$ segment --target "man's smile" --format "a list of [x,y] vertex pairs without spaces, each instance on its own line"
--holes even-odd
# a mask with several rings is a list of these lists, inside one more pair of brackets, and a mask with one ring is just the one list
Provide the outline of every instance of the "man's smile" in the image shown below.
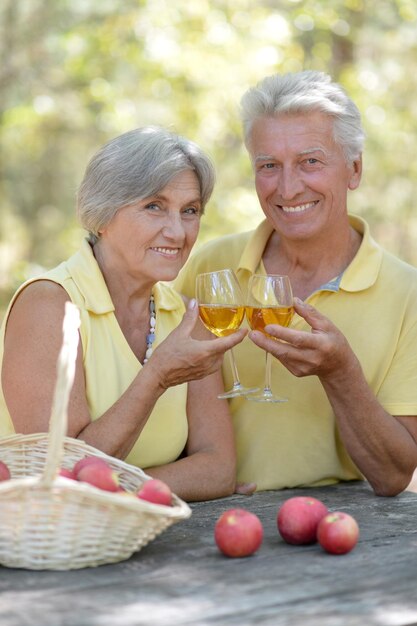
[[302,212],[315,206],[318,202],[319,201],[315,201],[307,203],[291,206],[278,205],[280,209],[282,209],[285,213]]

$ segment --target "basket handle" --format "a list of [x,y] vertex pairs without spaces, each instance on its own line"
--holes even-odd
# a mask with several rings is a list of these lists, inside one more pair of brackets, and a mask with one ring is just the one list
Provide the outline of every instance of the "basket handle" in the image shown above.
[[44,469],[39,481],[45,486],[50,486],[55,479],[57,470],[61,463],[64,450],[63,446],[64,438],[67,433],[69,396],[74,380],[76,359],[79,339],[80,315],[78,307],[68,300],[65,304],[65,313],[63,323],[63,341],[57,362],[57,378],[54,391],[49,427],[48,445]]

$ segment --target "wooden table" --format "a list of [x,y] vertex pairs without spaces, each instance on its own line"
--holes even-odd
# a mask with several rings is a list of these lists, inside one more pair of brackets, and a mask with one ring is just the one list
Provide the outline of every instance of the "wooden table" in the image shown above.
[[[193,517],[171,527],[128,561],[92,569],[63,572],[15,570],[0,567],[0,625],[5,626],[210,626],[244,625],[339,626],[400,626],[417,624],[417,494],[406,492],[395,498],[377,498],[365,482],[313,489],[259,493],[249,497],[237,496],[210,502],[192,504]],[[332,510],[343,510],[353,515],[359,523],[361,536],[357,547],[347,555],[335,556],[325,553],[318,544],[303,547],[286,545],[276,531],[276,514],[281,502],[294,495],[318,496]],[[231,507],[243,507],[257,514],[264,524],[265,536],[261,548],[254,556],[243,559],[229,559],[218,552],[213,539],[214,524],[221,513]]]

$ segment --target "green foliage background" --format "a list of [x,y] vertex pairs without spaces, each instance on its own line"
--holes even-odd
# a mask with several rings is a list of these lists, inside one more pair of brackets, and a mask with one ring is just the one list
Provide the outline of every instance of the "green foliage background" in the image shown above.
[[251,228],[261,219],[248,160],[242,145],[238,106],[242,93],[267,74],[312,68],[326,71],[343,84],[362,110],[367,137],[362,186],[350,197],[350,210],[367,217],[379,242],[406,260],[417,265],[417,216],[413,206],[417,193],[417,97],[417,2],[411,0],[113,0],[1,0],[0,17],[0,314],[13,291],[25,278],[55,265],[74,251],[83,235],[74,218],[74,195],[89,157],[106,139],[143,124],[162,124],[197,141],[209,152],[217,165],[218,183],[201,229],[200,242],[223,233]]

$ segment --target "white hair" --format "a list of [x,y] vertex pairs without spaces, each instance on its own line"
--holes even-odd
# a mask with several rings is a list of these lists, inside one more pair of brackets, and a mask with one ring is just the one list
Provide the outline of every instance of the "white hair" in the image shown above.
[[99,236],[99,230],[109,223],[119,208],[154,195],[162,190],[175,175],[186,170],[194,171],[199,181],[202,206],[204,208],[212,193],[215,180],[215,169],[210,159],[194,142],[156,126],[146,126],[129,131],[109,141],[92,157],[87,167],[77,195],[77,213],[80,223],[89,233],[89,240],[94,244]]
[[333,132],[335,141],[342,147],[346,160],[350,162],[358,158],[362,152],[365,137],[361,122],[361,116],[357,107],[338,83],[332,82],[330,76],[322,72],[314,71],[303,71],[296,73],[290,73],[282,75],[276,74],[265,78],[254,87],[246,91],[241,100],[241,117],[243,125],[245,144],[249,145],[254,121],[259,118],[266,117],[272,117],[282,114],[294,114],[307,113],[311,111],[320,111],[334,118]]

